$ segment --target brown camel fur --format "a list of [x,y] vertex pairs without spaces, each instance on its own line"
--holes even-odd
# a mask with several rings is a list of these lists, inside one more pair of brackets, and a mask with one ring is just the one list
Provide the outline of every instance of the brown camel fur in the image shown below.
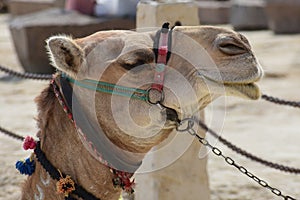
[[[165,79],[164,98],[163,105],[173,109],[178,113],[179,120],[196,114],[214,99],[224,94],[242,97],[250,99],[258,99],[260,95],[259,89],[254,83],[262,77],[262,70],[256,59],[246,38],[240,34],[230,30],[214,27],[203,26],[199,27],[176,27],[173,32],[172,49],[172,55],[169,61]],[[64,36],[51,37],[47,42],[49,53],[53,66],[77,80],[86,79],[100,80],[129,87],[145,89],[149,88],[153,80],[155,58],[152,48],[155,32],[138,33],[131,31],[103,31],[81,39],[74,39]],[[98,123],[111,142],[121,149],[117,152],[129,163],[135,164],[141,162],[145,153],[166,138],[176,125],[173,121],[166,120],[166,114],[162,108],[139,100],[98,92],[76,87],[76,93],[84,111],[90,116],[94,113],[96,117],[91,119],[92,123]],[[113,175],[107,167],[96,159],[85,147],[79,137],[76,129],[63,110],[54,94],[53,89],[49,85],[36,100],[38,107],[38,126],[40,130],[38,137],[41,142],[41,148],[45,153],[49,161],[62,172],[71,176],[74,181],[102,200],[118,200],[121,190],[113,187],[112,181]],[[56,181],[50,178],[46,171],[36,161],[36,169],[34,174],[28,178],[23,189],[22,200],[37,199],[55,200],[64,199],[63,195],[56,193]]]

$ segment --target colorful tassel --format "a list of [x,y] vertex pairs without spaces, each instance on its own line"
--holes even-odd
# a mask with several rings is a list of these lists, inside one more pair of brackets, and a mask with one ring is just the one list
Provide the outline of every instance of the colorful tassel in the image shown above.
[[33,149],[35,149],[36,145],[36,143],[34,139],[32,137],[28,136],[24,139],[24,141],[23,146],[24,150]]
[[129,193],[133,193],[134,191],[135,182],[134,178],[131,182],[130,178],[131,178],[133,174],[132,173],[124,172],[113,169],[111,169],[112,173],[116,175],[115,176],[112,180],[115,187],[119,186],[120,187],[125,191]]
[[68,174],[65,178],[60,178],[60,179],[56,184],[56,188],[58,193],[63,194],[66,196],[64,197],[68,197],[70,193],[74,191],[75,189],[75,184],[74,182]]
[[28,176],[32,175],[35,170],[35,165],[34,160],[32,160],[29,158],[28,158],[24,161],[25,160],[21,161],[17,161],[15,167],[16,165],[16,169],[18,169],[20,173],[26,175],[30,175]]

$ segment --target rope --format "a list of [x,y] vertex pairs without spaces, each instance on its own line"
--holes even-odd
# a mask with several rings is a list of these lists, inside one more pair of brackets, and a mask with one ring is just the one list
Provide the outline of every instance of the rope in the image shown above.
[[0,71],[4,72],[12,76],[21,78],[25,79],[40,80],[48,80],[52,79],[52,74],[43,74],[29,73],[25,72],[25,73],[18,72],[2,66],[0,64]]
[[297,108],[300,108],[300,102],[295,101],[291,101],[283,100],[278,98],[263,94],[261,97],[263,99],[269,102],[270,102],[280,105],[285,105]]
[[25,137],[19,135],[7,130],[0,126],[0,132],[4,133],[6,135],[16,139],[19,140],[23,141],[25,138]]
[[100,92],[111,94],[127,97],[144,101],[148,101],[148,90],[144,90],[136,88],[127,87],[114,84],[106,82],[98,81],[87,79],[82,80],[78,81],[64,75],[68,81],[80,87]]

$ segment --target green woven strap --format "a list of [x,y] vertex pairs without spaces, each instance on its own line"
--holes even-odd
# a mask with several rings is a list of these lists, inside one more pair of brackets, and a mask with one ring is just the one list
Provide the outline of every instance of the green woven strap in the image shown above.
[[80,87],[100,92],[116,95],[127,97],[140,100],[147,101],[148,103],[148,90],[144,90],[135,88],[127,87],[109,83],[105,82],[88,79],[80,80],[75,80],[65,75],[62,75],[70,82]]

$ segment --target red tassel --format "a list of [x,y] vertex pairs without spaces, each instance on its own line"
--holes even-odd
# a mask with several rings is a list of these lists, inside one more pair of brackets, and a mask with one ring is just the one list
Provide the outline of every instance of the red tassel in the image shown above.
[[35,149],[36,145],[36,143],[34,139],[32,137],[28,136],[24,139],[24,141],[23,146],[24,150],[33,149]]
[[134,191],[134,189],[133,189],[135,185],[135,179],[132,180],[134,181],[130,181],[130,179],[128,178],[124,179],[123,178],[124,185],[124,189],[126,192],[133,193]]
[[69,119],[71,119],[72,121],[73,117],[73,116],[70,112],[68,115]]
[[133,174],[131,173],[116,170],[112,168],[111,167],[111,172],[116,175],[116,178],[113,179],[113,182],[114,186],[118,186],[120,187],[125,191],[129,193],[133,193],[134,191],[135,184],[135,180],[134,178],[131,182],[130,178],[131,178]]

